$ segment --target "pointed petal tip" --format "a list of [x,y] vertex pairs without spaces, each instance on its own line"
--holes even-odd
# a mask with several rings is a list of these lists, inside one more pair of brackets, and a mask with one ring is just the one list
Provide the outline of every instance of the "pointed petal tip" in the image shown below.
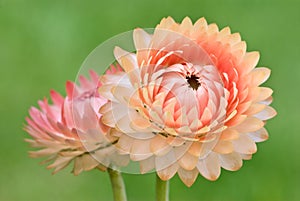
[[184,23],[192,24],[192,21],[190,17],[186,16],[187,17],[184,17],[181,23],[183,24]]
[[118,61],[121,59],[123,59],[121,58],[129,54],[130,53],[118,46],[115,46],[113,52],[114,52],[115,60],[116,58],[121,66],[121,62]]

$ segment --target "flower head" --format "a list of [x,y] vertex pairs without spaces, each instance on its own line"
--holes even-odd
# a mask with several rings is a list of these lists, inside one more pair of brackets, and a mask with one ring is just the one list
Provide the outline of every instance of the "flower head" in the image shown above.
[[99,89],[100,93],[109,100],[100,109],[102,123],[109,127],[115,128],[111,134],[119,139],[115,145],[124,155],[128,154],[132,160],[140,162],[140,169],[143,174],[154,168],[161,179],[166,180],[172,178],[177,172],[181,179],[187,186],[191,186],[199,174],[210,180],[215,180],[219,177],[221,167],[228,170],[238,170],[242,165],[242,159],[249,159],[256,151],[256,143],[268,139],[268,134],[264,126],[266,121],[276,115],[275,110],[270,106],[272,89],[258,86],[266,81],[271,71],[267,68],[255,68],[259,59],[259,52],[246,52],[246,44],[237,33],[232,34],[228,27],[219,31],[217,25],[213,24],[208,25],[205,19],[201,18],[194,25],[188,17],[179,24],[169,17],[161,21],[152,35],[140,29],[136,29],[133,36],[136,49],[136,53],[131,53],[116,47],[114,53],[117,61],[125,71],[114,74],[101,76],[102,85]]
[[[121,165],[127,163],[126,157],[116,154],[116,150],[113,145],[117,140],[109,135],[111,129],[99,122],[100,115],[97,110],[108,101],[97,92],[100,85],[99,77],[94,71],[90,71],[91,81],[82,76],[79,77],[80,86],[68,81],[66,85],[67,96],[65,98],[58,93],[52,90],[50,94],[53,104],[49,104],[47,100],[39,101],[40,110],[34,107],[29,110],[30,117],[25,118],[28,124],[24,129],[34,138],[25,140],[30,143],[32,147],[41,148],[40,150],[30,152],[30,156],[35,157],[50,157],[45,162],[54,161],[46,168],[55,168],[54,173],[66,167],[70,162],[74,161],[73,173],[76,175],[83,171],[90,170],[96,168],[103,170],[112,165]],[[115,73],[117,70],[113,67],[108,73]]]

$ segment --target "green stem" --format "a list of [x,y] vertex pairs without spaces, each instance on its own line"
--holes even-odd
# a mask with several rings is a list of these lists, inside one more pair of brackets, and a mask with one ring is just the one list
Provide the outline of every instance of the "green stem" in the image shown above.
[[113,191],[114,201],[127,201],[126,191],[125,186],[121,173],[119,171],[108,168],[108,171],[110,178],[112,189]]
[[161,180],[157,174],[156,177],[156,201],[169,201],[169,180],[165,181]]

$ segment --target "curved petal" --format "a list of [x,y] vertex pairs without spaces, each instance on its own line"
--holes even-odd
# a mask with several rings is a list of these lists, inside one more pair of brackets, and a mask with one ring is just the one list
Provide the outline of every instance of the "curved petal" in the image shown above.
[[197,168],[202,176],[209,180],[216,180],[220,175],[220,161],[217,153],[211,152],[205,159],[199,160],[198,165],[197,163]]

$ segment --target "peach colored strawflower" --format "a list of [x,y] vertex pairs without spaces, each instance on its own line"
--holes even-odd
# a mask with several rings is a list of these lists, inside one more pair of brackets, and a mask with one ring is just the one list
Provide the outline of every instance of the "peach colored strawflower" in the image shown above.
[[[25,140],[30,143],[32,147],[41,148],[40,150],[30,152],[30,157],[49,157],[45,162],[54,162],[46,168],[54,168],[54,174],[67,166],[74,160],[73,174],[77,175],[81,172],[97,168],[104,170],[112,164],[117,165],[126,164],[126,158],[120,158],[112,144],[116,142],[115,138],[109,136],[110,129],[101,123],[99,123],[100,114],[98,112],[99,107],[106,103],[106,99],[100,96],[98,89],[100,85],[99,77],[94,71],[90,71],[91,81],[82,76],[79,78],[80,87],[69,81],[66,84],[67,97],[63,97],[55,91],[51,91],[52,105],[48,103],[47,99],[38,102],[41,109],[33,107],[29,110],[30,117],[25,118],[28,124],[24,129],[34,138]],[[117,69],[113,69],[109,73],[113,73]]]
[[266,67],[255,68],[259,59],[259,52],[246,52],[246,44],[237,33],[231,34],[229,27],[219,30],[216,24],[208,24],[203,17],[193,24],[189,18],[185,18],[181,24],[176,23],[171,17],[162,20],[152,35],[140,29],[136,29],[133,36],[136,49],[136,53],[130,53],[117,47],[114,52],[116,60],[125,71],[116,74],[104,75],[100,78],[103,85],[99,88],[100,94],[109,100],[100,109],[102,123],[111,128],[115,128],[112,133],[115,137],[119,138],[115,145],[123,155],[129,155],[131,160],[140,162],[140,172],[145,173],[154,169],[162,180],[169,180],[177,173],[183,182],[189,187],[193,184],[199,173],[208,180],[216,180],[220,175],[221,167],[233,171],[238,170],[242,165],[242,160],[248,160],[257,150],[256,143],[268,139],[268,134],[264,126],[267,120],[277,115],[275,110],[269,106],[272,101],[270,88],[258,86],[268,79],[271,71]]

